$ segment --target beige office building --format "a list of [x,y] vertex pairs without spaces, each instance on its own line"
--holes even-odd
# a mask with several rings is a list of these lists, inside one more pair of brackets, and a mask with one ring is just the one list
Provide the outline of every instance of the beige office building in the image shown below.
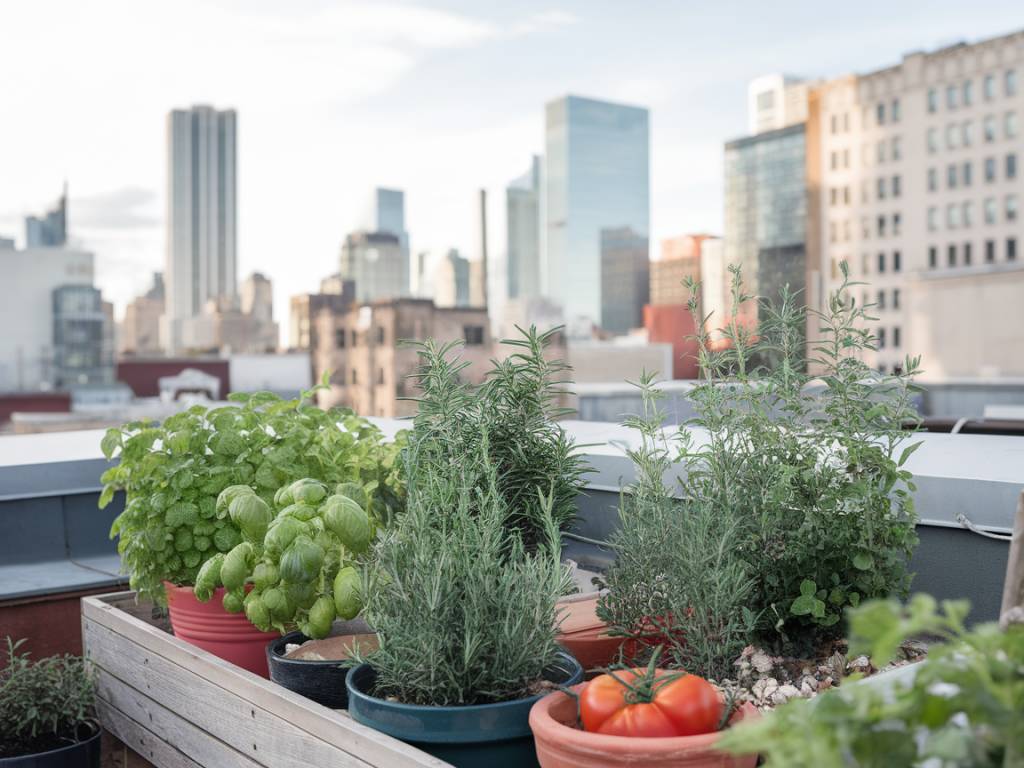
[[896,65],[863,75],[843,77],[826,83],[810,92],[807,139],[809,206],[808,257],[809,304],[820,306],[840,282],[840,262],[848,261],[853,277],[870,285],[855,287],[852,298],[873,304],[878,350],[871,363],[888,372],[901,365],[905,355],[920,354],[927,378],[1024,375],[1024,222],[1018,209],[1024,192],[1020,166],[1024,153],[1020,122],[1024,113],[1024,31],[970,45],[960,44],[929,53],[913,52]]

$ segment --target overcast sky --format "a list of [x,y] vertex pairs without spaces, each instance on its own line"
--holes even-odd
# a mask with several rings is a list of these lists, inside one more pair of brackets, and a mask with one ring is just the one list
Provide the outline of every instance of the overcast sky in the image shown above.
[[903,52],[991,36],[1024,27],[1021,1],[925,2],[866,0],[839,3],[640,0],[523,1],[433,0],[423,2],[298,0],[0,0],[0,234],[24,239],[23,216],[49,206],[69,180],[72,239],[97,253],[98,284],[119,308],[147,287],[151,271],[164,268],[165,115],[170,108],[206,103],[239,110],[239,275],[262,270],[274,280],[277,318],[286,322],[288,295],[315,289],[321,277],[336,270],[339,243],[356,222],[374,185],[404,188],[413,251],[454,246],[473,254],[475,189],[487,187],[492,197],[491,250],[499,256],[504,238],[501,202],[505,183],[524,172],[543,145],[543,103],[568,92],[647,106],[652,110],[652,234],[655,239],[687,232],[722,230],[722,142],[745,132],[745,84],[755,76],[776,71],[809,76],[833,76],[896,64]]

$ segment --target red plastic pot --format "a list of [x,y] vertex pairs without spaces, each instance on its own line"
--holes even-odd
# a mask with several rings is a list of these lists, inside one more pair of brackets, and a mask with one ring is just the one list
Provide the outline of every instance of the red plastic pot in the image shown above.
[[[662,738],[634,738],[585,732],[575,727],[577,703],[564,693],[557,692],[540,699],[531,709],[529,723],[534,734],[537,757],[542,768],[610,768],[614,767],[677,768],[755,768],[758,755],[736,756],[716,750],[715,745],[721,734],[717,732],[694,736]],[[730,726],[746,719],[758,717],[759,713],[751,704],[745,703],[732,715]],[[588,683],[571,687],[578,694]]]
[[557,641],[572,654],[586,671],[607,667],[614,661],[618,661],[620,650],[628,639],[607,634],[608,626],[596,616],[597,594],[590,596],[573,596],[559,601],[559,616],[561,620]]
[[230,614],[223,607],[222,603],[225,592],[223,588],[216,589],[212,598],[206,604],[197,600],[191,587],[178,586],[164,582],[170,619],[175,636],[233,664],[265,678],[269,678],[266,645],[280,636],[278,632],[262,632],[249,622],[244,613]]

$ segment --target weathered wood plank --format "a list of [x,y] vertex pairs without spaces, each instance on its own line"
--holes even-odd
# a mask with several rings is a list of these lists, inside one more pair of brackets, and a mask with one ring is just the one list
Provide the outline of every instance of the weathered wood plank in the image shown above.
[[1000,614],[1000,624],[1005,630],[1011,623],[1024,624],[1024,491],[1022,491],[1017,504],[1013,538],[1010,544]]
[[147,729],[129,718],[104,699],[97,698],[97,712],[104,727],[134,751],[160,768],[205,768]]
[[406,744],[367,727],[228,663],[117,609],[116,602],[127,599],[125,592],[108,597],[89,597],[82,600],[83,618],[112,630],[167,660],[190,670],[200,677],[264,710],[293,724],[302,730],[371,765],[398,768],[450,768],[448,764]]
[[308,768],[313,765],[350,766],[354,768],[367,768],[367,763],[319,739],[284,719],[251,704],[236,694],[225,691],[187,669],[171,662],[107,628],[86,618],[84,629],[92,663],[173,711],[187,713],[188,720],[199,725],[205,732],[263,765],[275,768]]
[[276,764],[254,759],[223,742],[189,719],[188,708],[176,709],[157,702],[99,666],[97,677],[97,695],[128,718],[144,726],[200,765],[221,768],[267,768]]

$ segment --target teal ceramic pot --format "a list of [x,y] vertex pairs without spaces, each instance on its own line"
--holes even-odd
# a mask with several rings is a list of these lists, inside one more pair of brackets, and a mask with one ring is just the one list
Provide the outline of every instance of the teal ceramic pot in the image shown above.
[[[461,706],[433,706],[411,705],[383,700],[370,695],[375,681],[375,673],[369,665],[364,664],[350,670],[346,679],[349,713],[356,721],[406,742],[459,768],[482,766],[486,768],[527,768],[538,765],[529,719],[530,708],[543,694],[501,703]],[[570,654],[561,653],[555,665],[545,673],[545,679],[559,685],[573,685],[582,679],[583,669]]]

